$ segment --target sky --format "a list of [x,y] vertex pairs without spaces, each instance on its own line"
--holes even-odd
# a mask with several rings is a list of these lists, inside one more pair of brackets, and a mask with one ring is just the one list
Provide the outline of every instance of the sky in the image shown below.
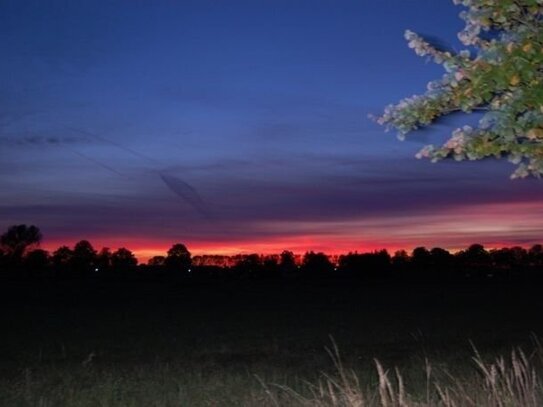
[[443,75],[443,68],[415,55],[407,46],[402,34],[407,29],[435,38],[455,50],[463,49],[455,34],[464,26],[458,16],[462,9],[445,0],[288,0],[207,1],[141,0],[60,1],[0,0],[0,217],[0,230],[21,223],[38,225],[44,236],[43,247],[49,250],[87,238],[96,247],[128,247],[142,260],[164,252],[175,242],[184,242],[192,253],[235,253],[321,250],[328,253],[439,246],[455,250],[476,242],[492,247],[543,243],[543,181],[508,179],[514,167],[503,161],[430,163],[413,157],[428,142],[442,143],[456,126],[477,122],[477,116],[454,117],[400,141],[368,118],[368,114],[378,115],[386,105],[425,90],[426,83]]

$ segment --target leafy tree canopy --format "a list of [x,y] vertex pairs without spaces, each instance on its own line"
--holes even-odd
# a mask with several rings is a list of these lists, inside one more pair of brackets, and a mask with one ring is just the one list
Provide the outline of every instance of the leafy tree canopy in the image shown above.
[[8,228],[6,232],[0,236],[0,245],[4,248],[14,257],[18,259],[22,258],[23,255],[28,248],[39,245],[42,239],[42,235],[39,229],[33,225],[28,226],[24,224],[14,225]]
[[129,250],[125,248],[120,248],[113,253],[112,252],[111,258],[111,262],[114,269],[124,270],[133,268],[137,266],[138,261],[134,254]]
[[424,94],[412,96],[386,108],[383,115],[377,119],[378,123],[397,130],[401,140],[410,131],[429,125],[440,117],[459,111],[470,113],[476,110],[484,112],[476,127],[465,126],[454,130],[450,138],[441,146],[427,145],[417,154],[418,158],[426,157],[434,161],[446,158],[477,160],[488,157],[505,158],[517,166],[511,178],[543,175],[543,0],[453,0],[454,4],[466,6],[459,16],[465,21],[465,27],[458,35],[459,39],[468,48],[457,53],[440,49],[412,31],[406,31],[405,36],[409,46],[420,56],[425,56],[442,65],[446,71],[442,78],[430,82]]
[[191,265],[191,254],[185,245],[180,243],[176,243],[168,250],[165,262],[166,266],[171,268],[182,269],[187,270]]

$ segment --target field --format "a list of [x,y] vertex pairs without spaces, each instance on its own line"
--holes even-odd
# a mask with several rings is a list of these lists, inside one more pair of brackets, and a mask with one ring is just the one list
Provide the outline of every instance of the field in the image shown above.
[[[510,405],[527,402],[523,397],[540,398],[541,386],[530,382],[540,369],[537,340],[543,333],[543,301],[538,284],[466,283],[445,286],[408,283],[397,285],[358,283],[347,281],[257,281],[211,283],[115,282],[91,282],[0,283],[0,316],[3,329],[0,335],[0,406],[200,406],[355,405],[363,399],[369,405],[392,405],[447,405],[446,386],[450,397],[465,400],[459,405],[469,405],[466,397],[496,405],[489,397],[510,397]],[[479,362],[489,364],[502,354],[505,358],[503,378],[497,365],[494,390],[482,366],[476,365],[474,345],[480,353]],[[519,377],[509,366],[512,349],[517,349],[512,364],[525,370]],[[374,358],[388,371],[389,385],[378,371]],[[405,396],[397,386],[396,366],[405,386]],[[505,389],[508,379],[519,382],[513,390]],[[525,366],[518,348],[522,349],[533,372]],[[335,344],[343,366],[338,374]],[[517,390],[530,395],[512,395]]]

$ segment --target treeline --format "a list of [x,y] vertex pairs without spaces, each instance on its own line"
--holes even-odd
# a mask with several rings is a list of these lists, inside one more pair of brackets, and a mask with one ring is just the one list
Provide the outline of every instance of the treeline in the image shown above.
[[139,264],[134,254],[127,248],[96,250],[88,240],[81,240],[72,247],[62,246],[51,253],[39,248],[42,236],[37,226],[14,225],[0,236],[0,267],[2,277],[18,279],[43,279],[62,280],[96,278],[129,279],[148,279],[167,278],[179,280],[190,279],[198,280],[251,279],[311,279],[344,278],[366,281],[423,281],[486,280],[543,279],[543,246],[538,244],[528,249],[516,247],[487,250],[480,244],[473,244],[466,249],[455,253],[437,247],[430,250],[424,247],[415,248],[410,254],[402,250],[391,255],[385,250],[368,253],[353,252],[343,255],[331,257],[323,253],[310,251],[299,257],[289,250],[275,255],[254,254],[230,256],[206,255],[193,257],[183,243],[174,244],[164,256],[156,256],[150,259],[147,264]]

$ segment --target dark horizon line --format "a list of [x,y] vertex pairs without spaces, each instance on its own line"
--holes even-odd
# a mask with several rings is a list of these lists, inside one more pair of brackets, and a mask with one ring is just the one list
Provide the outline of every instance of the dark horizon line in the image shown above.
[[[248,251],[231,254],[215,253],[206,253],[194,254],[190,253],[190,247],[186,246],[192,258],[213,257],[234,259],[238,258],[242,258],[255,255],[261,258],[268,258],[278,256],[285,252],[290,252],[296,257],[301,258],[308,253],[323,254],[329,258],[339,258],[343,256],[354,255],[369,255],[382,253],[386,253],[392,257],[396,255],[405,253],[408,257],[412,257],[415,250],[419,249],[423,249],[429,252],[436,250],[443,250],[452,255],[456,255],[466,251],[475,246],[480,246],[485,252],[490,253],[502,250],[509,250],[519,248],[528,252],[535,249],[543,252],[543,242],[529,245],[524,245],[518,244],[509,246],[493,247],[487,247],[481,243],[472,243],[461,249],[455,250],[448,249],[440,246],[431,246],[421,245],[413,247],[411,250],[403,249],[390,250],[384,247],[367,251],[354,249],[335,254],[329,254],[325,251],[312,249],[301,252],[296,252],[287,248],[277,252],[266,253],[255,251]],[[77,241],[74,245],[62,244],[53,250],[41,249],[41,245],[36,245],[33,250],[38,249],[45,250],[48,254],[53,255],[55,251],[62,247],[67,247],[72,249],[80,242],[85,241],[90,243],[94,250],[98,253],[103,250],[108,249],[111,253],[121,249],[126,249],[133,253],[135,252],[126,245],[122,245],[114,249],[105,245],[100,248],[94,247],[90,241],[86,239],[82,239]],[[146,262],[138,260],[138,264],[146,264],[152,259],[158,257],[167,257],[167,250],[162,254],[148,257]],[[180,243],[185,244],[181,242],[173,243],[170,247]]]

